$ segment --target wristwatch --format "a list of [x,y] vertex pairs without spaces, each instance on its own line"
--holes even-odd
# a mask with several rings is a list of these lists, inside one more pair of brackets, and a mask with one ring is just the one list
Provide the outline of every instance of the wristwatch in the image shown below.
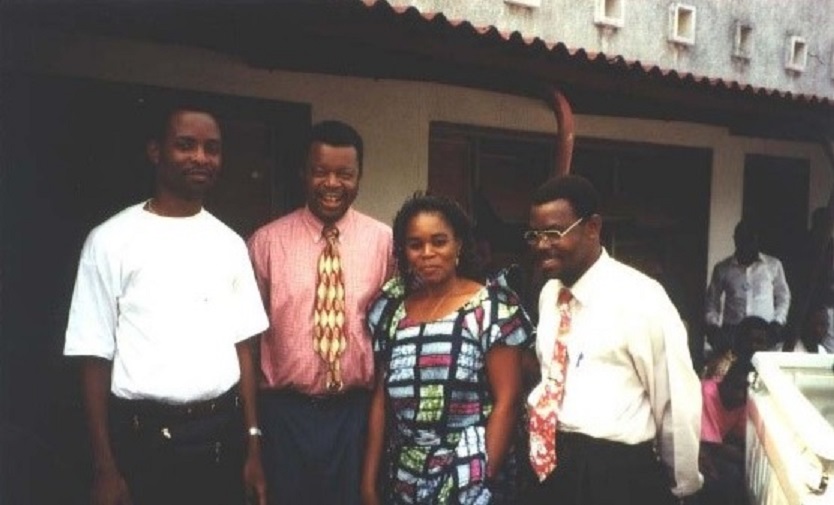
[[256,426],[252,426],[248,428],[248,435],[251,436],[257,437],[261,437],[263,436],[263,432],[262,431],[259,427]]

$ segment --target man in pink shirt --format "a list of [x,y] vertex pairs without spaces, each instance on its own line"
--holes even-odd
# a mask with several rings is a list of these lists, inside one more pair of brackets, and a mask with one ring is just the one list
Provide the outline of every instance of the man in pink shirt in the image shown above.
[[[392,236],[390,227],[353,209],[362,173],[363,143],[358,133],[346,123],[326,121],[313,126],[309,137],[306,162],[302,176],[305,183],[306,205],[256,231],[249,241],[250,254],[271,325],[261,338],[261,383],[260,410],[263,433],[263,456],[270,503],[358,504],[360,475],[367,423],[368,404],[374,381],[374,363],[370,337],[365,319],[366,307],[393,271]],[[345,344],[335,361],[322,358],[321,341],[314,337],[314,309],[316,305],[319,259],[328,241],[322,233],[333,226],[338,230],[337,245],[344,289],[344,318],[340,325]],[[334,381],[334,368],[339,371]]]

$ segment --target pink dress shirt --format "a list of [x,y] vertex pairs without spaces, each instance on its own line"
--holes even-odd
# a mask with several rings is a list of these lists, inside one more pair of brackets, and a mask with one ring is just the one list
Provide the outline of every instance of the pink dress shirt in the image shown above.
[[743,440],[745,433],[746,409],[744,405],[734,409],[728,410],[722,405],[718,389],[719,379],[704,379],[702,383],[702,391],[703,405],[701,429],[701,440],[706,442],[723,443],[726,436],[731,433]]
[[[323,224],[305,206],[258,229],[249,240],[249,250],[256,277],[270,321],[270,326],[261,339],[261,388],[293,390],[308,395],[325,395],[327,365],[313,350],[313,317],[317,264],[324,243],[321,235]],[[374,361],[371,336],[366,323],[366,309],[393,271],[393,247],[390,227],[351,208],[336,225],[339,230],[339,252],[342,260],[345,286],[347,347],[340,363],[345,389],[372,388],[374,379]]]

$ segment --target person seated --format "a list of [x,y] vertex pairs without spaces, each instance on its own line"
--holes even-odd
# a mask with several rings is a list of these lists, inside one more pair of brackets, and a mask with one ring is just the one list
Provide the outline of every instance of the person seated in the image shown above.
[[791,341],[781,342],[771,349],[774,351],[829,354],[827,350],[822,344],[824,340],[828,335],[830,324],[830,317],[829,308],[823,305],[817,305],[808,312],[805,325],[801,329],[803,336],[795,341],[791,347]]
[[738,358],[732,365],[723,378],[711,378],[702,380],[702,392],[703,400],[701,430],[701,448],[699,456],[699,469],[704,477],[704,484],[701,494],[701,505],[740,505],[745,503],[744,476],[745,455],[744,448],[748,378],[753,368],[748,360]]
[[766,350],[773,346],[769,329],[769,324],[763,319],[757,316],[750,316],[743,319],[739,324],[736,332],[731,342],[731,348],[723,352],[714,355],[706,364],[701,378],[708,379],[720,379],[724,377],[732,364],[738,360],[749,362],[755,352]]

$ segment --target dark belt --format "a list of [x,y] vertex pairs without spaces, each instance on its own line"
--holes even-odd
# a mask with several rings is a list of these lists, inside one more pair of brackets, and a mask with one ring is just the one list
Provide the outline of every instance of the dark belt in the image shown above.
[[213,399],[183,404],[168,404],[153,400],[132,400],[120,398],[111,395],[111,406],[118,412],[164,419],[197,418],[216,413],[221,413],[237,410],[240,404],[237,384],[223,394]]
[[636,444],[629,444],[592,437],[582,433],[574,432],[566,432],[558,431],[556,443],[557,453],[560,463],[571,461],[576,458],[593,457],[605,459],[611,464],[623,463],[627,464],[637,458],[646,458],[650,461],[657,458],[654,448],[654,444],[651,440]]
[[323,408],[328,407],[341,405],[369,397],[371,391],[359,388],[354,388],[339,393],[316,395],[309,395],[290,389],[266,390],[262,390],[261,394],[269,398],[273,398],[300,404]]

